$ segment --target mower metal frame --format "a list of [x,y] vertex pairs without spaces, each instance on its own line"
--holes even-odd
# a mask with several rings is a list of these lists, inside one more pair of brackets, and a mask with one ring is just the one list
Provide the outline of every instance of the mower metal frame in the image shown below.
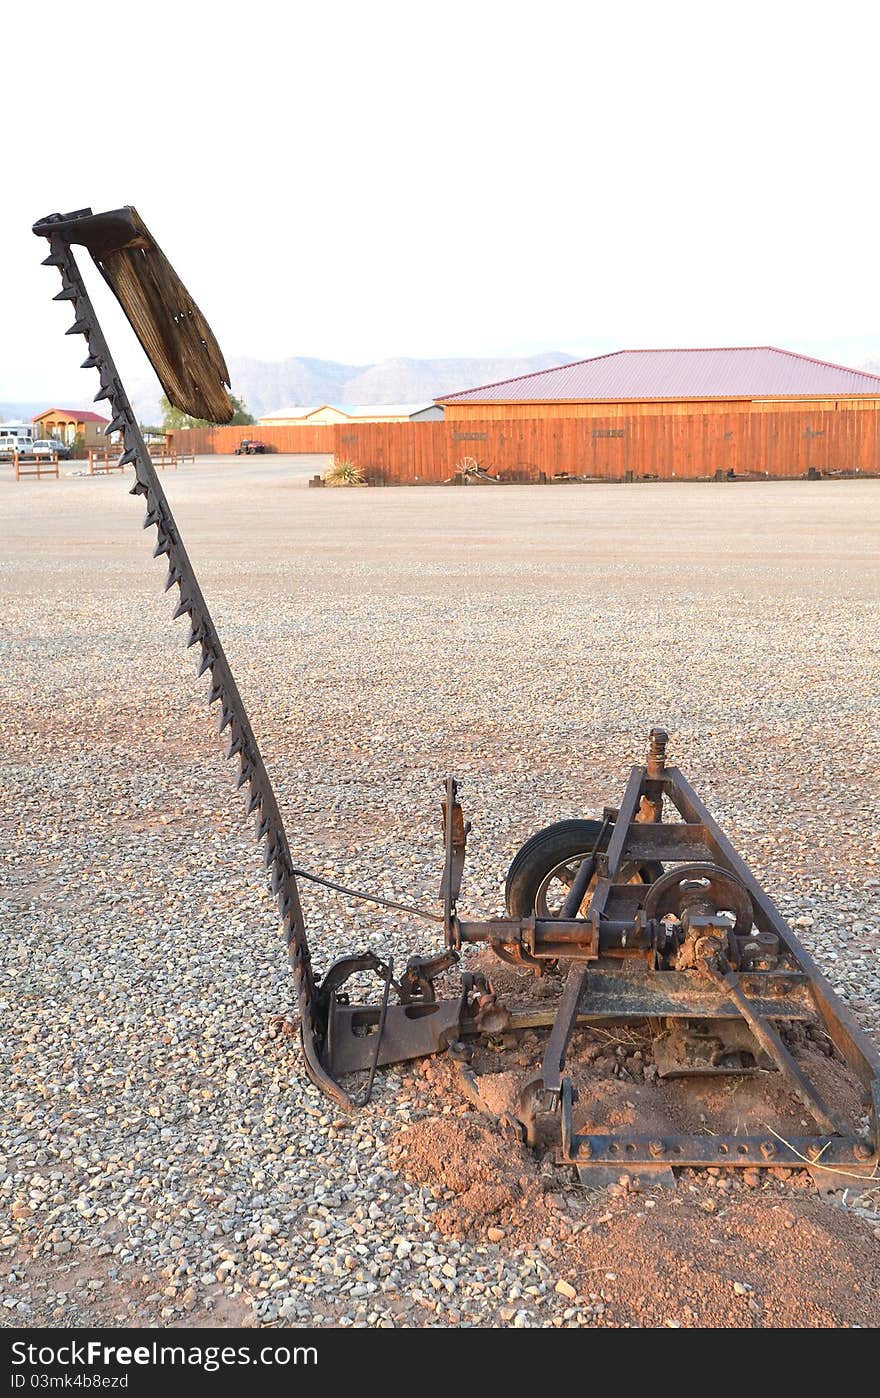
[[[447,947],[456,953],[465,944],[484,943],[505,957],[537,970],[564,957],[570,967],[555,1014],[506,1011],[486,984],[453,1000],[421,999],[390,1007],[377,1062],[391,1063],[442,1051],[480,1034],[547,1026],[550,1030],[539,1075],[525,1082],[514,1121],[524,1141],[538,1143],[540,1118],[554,1112],[559,1118],[558,1164],[575,1166],[584,1181],[623,1168],[660,1176],[672,1166],[843,1169],[863,1177],[880,1176],[880,1058],[783,917],[678,768],[666,766],[666,732],[653,729],[646,764],[632,767],[620,807],[604,810],[609,844],[582,861],[558,919],[505,917],[482,922],[458,918],[456,902],[463,864],[463,839],[449,843],[449,829],[468,830],[459,812],[448,819],[457,788],[450,778],[444,808],[447,861],[443,882]],[[655,1019],[722,1026],[727,1021],[746,1026],[757,1056],[778,1069],[815,1120],[822,1135],[792,1138],[711,1135],[646,1137],[631,1133],[577,1135],[573,1128],[574,1087],[564,1073],[567,1045],[576,1026]],[[746,893],[756,931],[739,940],[759,958],[740,967],[704,964],[685,971],[660,967],[670,938],[665,924],[646,915],[653,885],[616,882],[625,864],[647,863],[727,872]],[[862,1086],[870,1131],[867,1139],[851,1131],[822,1097],[784,1041],[779,1027],[794,1022],[819,1022]],[[338,1002],[334,993],[327,1005],[327,1070],[333,1077],[367,1066],[379,1007]],[[710,909],[697,931],[728,930],[730,920]],[[665,801],[678,813],[679,821],[663,821]],[[764,966],[759,957],[768,946],[778,951]]]

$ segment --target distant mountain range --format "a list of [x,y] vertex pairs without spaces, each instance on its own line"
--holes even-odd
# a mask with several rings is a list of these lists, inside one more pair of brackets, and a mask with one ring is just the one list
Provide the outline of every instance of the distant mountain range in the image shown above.
[[37,413],[43,411],[48,407],[57,405],[49,404],[44,401],[36,402],[12,401],[0,401],[0,421],[13,422],[30,422]]
[[344,405],[394,403],[413,403],[432,400],[441,394],[569,363],[571,355],[551,352],[527,357],[501,357],[430,359],[395,358],[369,365],[354,365],[302,357],[272,363],[240,356],[229,361],[233,392],[246,402],[249,411],[257,417],[296,404],[334,403]]

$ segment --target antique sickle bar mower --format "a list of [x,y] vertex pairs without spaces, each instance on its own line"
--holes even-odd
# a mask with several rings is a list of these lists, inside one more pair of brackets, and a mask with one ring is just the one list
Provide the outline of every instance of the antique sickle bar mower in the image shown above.
[[[524,1083],[507,1123],[531,1144],[555,1121],[556,1159],[589,1179],[622,1167],[667,1176],[671,1166],[782,1167],[870,1177],[879,1173],[880,1059],[679,770],[666,764],[666,733],[653,729],[646,763],[632,768],[619,808],[606,808],[600,821],[561,822],[531,838],[512,862],[504,917],[470,921],[457,911],[468,831],[453,778],[448,778],[443,808],[445,863],[441,887],[442,914],[346,888],[295,867],[274,793],[244,706],[173,516],[105,341],[72,250],[84,246],[117,297],[172,403],[190,415],[228,422],[228,372],[213,333],[133,207],[96,215],[87,209],[40,220],[33,231],[49,241],[48,265],[59,269],[63,286],[55,299],[70,301],[75,317],[68,334],[84,335],[89,347],[83,367],[96,369],[113,417],[106,433],[122,436],[121,462],[134,468],[133,494],[145,500],[144,528],[156,528],[155,556],[167,559],[166,591],[177,588],[174,617],[187,617],[201,675],[210,673],[209,704],[218,704],[220,722],[263,847],[293,967],[305,1068],[315,1084],[342,1107],[357,1105],[340,1079],[359,1071],[367,1073],[366,1101],[378,1066],[444,1052],[457,1061],[464,1089],[479,1102],[479,1081],[467,1064],[473,1043],[524,1028],[548,1028],[541,1071]],[[565,1070],[566,1050],[576,1025],[648,1020],[665,1026],[653,1046],[660,1078],[779,1071],[817,1124],[811,1136],[577,1134],[573,1117],[574,1090]],[[401,975],[370,951],[338,960],[315,979],[298,891],[297,876],[442,925],[444,945],[436,955],[411,957]],[[438,998],[436,983],[459,962],[463,946],[483,943],[504,960],[540,973],[561,963],[567,972],[561,998],[549,1013],[506,1008],[484,975],[464,972],[453,998]],[[861,1133],[838,1116],[835,1102],[825,1101],[786,1040],[795,1024],[821,1025],[863,1089],[867,1128]],[[353,975],[370,971],[383,982],[377,1004],[350,1003],[347,987]]]

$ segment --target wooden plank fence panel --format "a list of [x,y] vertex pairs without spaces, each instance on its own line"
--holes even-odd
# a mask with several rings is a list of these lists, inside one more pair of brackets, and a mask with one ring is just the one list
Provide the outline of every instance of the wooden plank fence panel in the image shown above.
[[208,454],[232,454],[244,438],[260,440],[277,452],[297,454],[328,454],[334,451],[334,424],[321,424],[308,426],[269,427],[249,426],[220,426],[190,429],[168,432],[169,448],[179,453]]
[[191,429],[173,434],[169,446],[178,452],[231,453],[243,437],[256,436],[280,452],[333,455],[353,462],[372,483],[438,484],[453,477],[468,457],[495,475],[511,479],[537,481],[563,473],[617,480],[631,472],[634,478],[712,479],[718,471],[786,478],[803,477],[808,470],[880,473],[880,408],[862,406],[850,408],[738,412],[665,413],[558,418],[535,416],[529,419],[333,424],[304,427]]

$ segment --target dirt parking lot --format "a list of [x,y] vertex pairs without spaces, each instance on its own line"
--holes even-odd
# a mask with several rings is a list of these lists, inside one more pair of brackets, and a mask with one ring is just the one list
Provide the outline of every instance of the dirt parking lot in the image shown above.
[[[186,645],[127,479],[75,477],[71,462],[60,480],[17,482],[0,466],[3,848],[0,1019],[4,1082],[0,1170],[0,1317],[9,1324],[233,1324],[558,1326],[876,1325],[880,1317],[880,1196],[834,1208],[794,1179],[727,1180],[693,1173],[671,1194],[628,1187],[585,1193],[531,1159],[500,1159],[486,1122],[430,1067],[383,1072],[370,1108],[344,1119],[303,1079],[296,1042],[271,1027],[290,1008],[291,982],[258,855]],[[505,870],[519,845],[540,826],[616,803],[653,722],[670,729],[672,757],[690,777],[864,1027],[880,1039],[880,873],[876,813],[880,482],[307,490],[319,460],[208,458],[163,477],[277,789],[296,859],[345,881],[433,904],[443,858],[438,806],[447,771],[456,773],[472,833],[461,904],[476,916],[502,911]],[[435,947],[421,926],[307,886],[302,897],[318,970],[340,953],[370,945],[399,956]]]

